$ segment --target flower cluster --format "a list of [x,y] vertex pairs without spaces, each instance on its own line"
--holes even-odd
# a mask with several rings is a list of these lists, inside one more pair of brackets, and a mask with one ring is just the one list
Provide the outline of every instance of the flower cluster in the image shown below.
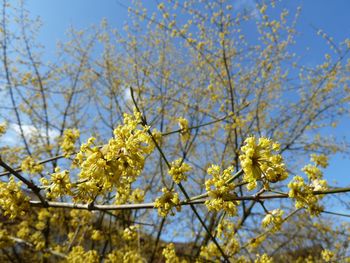
[[[220,262],[221,254],[219,250],[215,244],[211,242],[208,245],[204,246],[201,247],[200,255],[201,256],[199,257],[204,259],[204,262]],[[198,263],[203,262],[203,260],[197,260]]]
[[96,250],[93,250],[85,251],[83,247],[81,246],[74,246],[71,251],[67,256],[66,260],[67,262],[71,262],[84,263],[82,262],[91,263],[96,263],[100,262],[99,257],[99,256]]
[[142,203],[144,200],[145,194],[144,190],[137,188],[136,189],[132,191],[130,198],[130,201],[134,203]]
[[327,249],[323,250],[321,253],[322,259],[326,262],[334,262],[335,258],[335,254],[331,251]]
[[270,257],[265,253],[266,254],[258,255],[257,256],[257,257],[254,262],[255,263],[272,263],[274,262],[272,257]]
[[155,203],[154,207],[157,208],[158,208],[158,214],[163,217],[167,216],[167,215],[171,210],[174,207],[176,207],[177,211],[180,211],[181,210],[180,201],[178,194],[173,191],[169,190],[166,188],[162,188],[162,192],[163,192],[162,196],[158,197],[155,201]]
[[60,144],[63,154],[67,157],[74,153],[75,151],[75,144],[79,137],[80,137],[80,133],[78,129],[66,129],[64,132],[62,140]]
[[55,167],[55,173],[52,174],[50,180],[43,178],[40,179],[41,183],[45,186],[48,191],[47,197],[51,198],[56,198],[67,194],[71,194],[71,191],[72,185],[70,181],[69,172],[68,170],[61,171],[59,167]]
[[21,183],[16,183],[14,178],[15,177],[11,176],[8,183],[0,182],[0,206],[3,210],[5,216],[9,216],[11,220],[12,219],[18,216],[23,216],[29,207],[29,198],[23,194],[20,188]]
[[315,164],[309,164],[305,166],[302,170],[307,176],[309,180],[308,185],[301,176],[295,176],[291,182],[287,185],[290,189],[289,193],[289,197],[295,198],[296,202],[295,204],[296,208],[306,207],[312,215],[317,215],[323,210],[322,206],[318,204],[318,200],[323,197],[320,195],[314,195],[312,191],[324,191],[328,189],[326,180],[322,179],[323,174],[319,167],[320,166],[324,168],[328,165],[328,158],[324,155],[319,155],[311,154],[311,160]]
[[280,147],[278,143],[273,142],[269,139],[265,138],[261,138],[257,141],[255,137],[250,137],[245,140],[245,145],[241,149],[242,153],[240,156],[241,165],[244,172],[244,180],[249,183],[247,186],[248,190],[252,190],[256,188],[257,184],[257,181],[262,180],[267,188],[270,183],[275,183],[279,181],[285,180],[288,176],[284,162],[282,156],[273,152],[278,151]]
[[177,119],[178,121],[179,126],[181,130],[180,133],[182,141],[186,142],[187,141],[189,140],[190,136],[190,132],[189,127],[188,120],[182,117],[181,117]]
[[222,219],[220,223],[218,225],[216,230],[217,236],[222,242],[222,248],[226,251],[226,255],[230,257],[235,255],[240,249],[240,245],[238,239],[237,241],[236,228],[237,228],[236,224],[229,220]]
[[323,174],[319,167],[326,168],[328,165],[328,157],[322,154],[321,155],[311,154],[311,161],[315,164],[309,164],[305,166],[302,170],[308,177],[310,181],[320,179],[323,177]]
[[42,164],[38,164],[37,161],[36,163],[32,157],[28,156],[23,160],[21,164],[21,168],[23,172],[27,172],[30,174],[35,174],[40,173],[42,172],[44,168]]
[[131,241],[136,239],[138,235],[138,226],[134,225],[132,226],[127,227],[129,228],[124,229],[123,234],[123,239],[127,241]]
[[231,183],[229,184],[225,183],[231,178],[234,168],[231,166],[229,167],[222,172],[218,165],[213,165],[206,171],[213,177],[205,182],[205,186],[208,193],[210,199],[205,202],[206,206],[210,210],[218,211],[223,210],[232,216],[236,214],[237,210],[236,206],[240,203],[231,199],[237,196],[233,191],[235,189],[235,185]]
[[1,123],[0,126],[0,136],[1,136],[6,133],[7,128],[7,124],[5,123]]
[[322,168],[326,168],[328,165],[328,158],[327,156],[323,154],[318,155],[314,154],[311,154],[311,161],[315,163],[316,166],[321,166]]
[[138,250],[134,249],[117,249],[108,254],[106,260],[103,262],[109,263],[113,263],[118,262],[127,263],[131,262],[132,263],[146,262],[146,258],[145,260],[140,254]]
[[312,194],[314,190],[327,190],[326,180],[320,180],[314,181],[314,184],[309,185],[305,183],[304,179],[300,176],[295,176],[292,181],[288,184],[289,192],[289,197],[295,199],[295,206],[298,210],[298,208],[307,208],[311,215],[317,215],[323,210],[322,206],[318,204],[318,200],[322,197]]
[[173,179],[176,184],[178,184],[182,181],[186,181],[187,180],[187,176],[186,173],[192,170],[191,166],[185,163],[180,159],[177,160],[171,163],[171,168],[169,169],[169,173],[170,175]]
[[116,189],[118,198],[117,203],[122,203],[129,199],[131,192],[131,184],[135,181],[142,171],[145,163],[145,156],[149,154],[153,151],[154,147],[151,136],[147,132],[149,127],[138,128],[138,125],[141,121],[141,113],[135,112],[133,116],[124,113],[124,125],[119,125],[114,131],[114,136],[105,146],[101,148],[94,145],[95,138],[91,137],[88,142],[82,145],[80,151],[77,155],[74,162],[82,168],[78,176],[82,183],[78,184],[78,192],[76,198],[87,201],[92,201],[98,194],[102,194],[112,190],[114,188]]
[[184,263],[187,261],[183,260],[181,261],[177,256],[176,254],[175,247],[173,243],[169,243],[163,250],[162,253],[165,258],[165,262],[168,263]]
[[272,229],[273,232],[280,230],[281,226],[283,222],[283,218],[282,217],[284,213],[284,211],[280,209],[276,209],[271,211],[264,217],[264,218],[262,221],[262,225],[265,229],[266,228],[271,225],[273,226]]
[[99,230],[93,230],[91,235],[91,239],[95,241],[98,241],[103,239],[103,233]]

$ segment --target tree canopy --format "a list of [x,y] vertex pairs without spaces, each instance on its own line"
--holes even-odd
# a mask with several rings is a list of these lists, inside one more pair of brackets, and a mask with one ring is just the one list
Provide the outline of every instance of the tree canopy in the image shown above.
[[0,262],[282,262],[349,262],[349,224],[337,219],[350,216],[337,212],[336,207],[349,208],[347,194],[350,190],[346,185],[335,186],[323,178],[331,155],[348,152],[348,142],[329,134],[339,120],[349,116],[349,61],[350,39],[336,44],[331,36],[321,30],[316,30],[320,38],[330,48],[320,64],[306,66],[300,63],[300,56],[294,52],[298,32],[296,27],[301,9],[291,10],[282,9],[280,1],[257,1],[251,9],[238,9],[234,1],[223,0],[207,1],[157,1],[157,11],[147,11],[142,1],[136,1],[128,7],[118,3],[129,12],[129,20],[122,31],[117,31],[104,19],[100,25],[84,30],[71,29],[68,42],[59,44],[57,61],[45,61],[42,48],[35,37],[40,29],[40,21],[33,19],[23,3],[16,4],[2,0],[0,27],[1,100],[0,113],[0,217]]

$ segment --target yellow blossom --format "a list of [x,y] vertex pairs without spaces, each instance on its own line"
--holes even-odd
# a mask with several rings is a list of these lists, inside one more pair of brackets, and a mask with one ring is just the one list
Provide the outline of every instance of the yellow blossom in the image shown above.
[[181,210],[181,206],[179,206],[180,202],[180,200],[178,194],[173,191],[171,191],[166,188],[162,188],[162,192],[163,192],[162,196],[158,197],[155,201],[155,203],[154,207],[158,208],[158,214],[163,217],[164,217],[170,212],[173,207],[176,207],[176,210],[179,211]]
[[326,262],[333,262],[335,259],[335,254],[331,251],[327,249],[323,250],[321,253],[322,259]]
[[216,165],[212,165],[207,171],[213,177],[205,182],[206,189],[208,193],[210,199],[204,202],[209,210],[219,211],[223,210],[233,216],[238,212],[236,206],[240,203],[231,199],[237,196],[233,191],[235,189],[235,185],[233,183],[227,184],[226,183],[231,177],[234,170],[232,166],[229,167],[222,172],[221,171],[220,167]]
[[91,239],[97,241],[101,240],[103,239],[103,235],[101,231],[99,230],[93,230],[91,235]]
[[20,188],[21,184],[20,182],[16,183],[14,178],[15,177],[11,176],[8,183],[2,182],[0,182],[0,206],[4,212],[5,217],[7,215],[12,219],[18,216],[20,216],[24,215],[25,211],[27,211],[29,207],[29,199],[28,197],[24,195]]
[[185,174],[193,169],[188,165],[189,164],[184,163],[182,159],[179,159],[171,163],[171,168],[169,169],[169,173],[170,175],[173,179],[176,184],[178,184],[182,181],[186,181],[187,179],[187,175]]
[[94,250],[85,251],[83,247],[81,246],[76,246],[72,248],[71,252],[67,255],[66,262],[83,263],[96,263],[100,262],[98,253]]
[[280,230],[281,226],[283,222],[282,216],[284,212],[284,211],[280,209],[277,209],[270,211],[264,218],[262,221],[262,226],[265,228],[271,225],[273,226],[272,231],[275,231],[273,232]]
[[47,187],[48,192],[47,196],[51,198],[56,198],[62,196],[66,194],[71,194],[71,189],[72,185],[70,181],[69,172],[68,170],[61,171],[59,167],[55,167],[55,173],[52,174],[50,180],[44,179],[46,178],[41,178],[41,183],[42,181],[43,185]]
[[0,136],[1,136],[6,133],[7,128],[7,124],[5,123],[1,123],[0,126]]
[[162,253],[165,258],[165,263],[183,263],[188,262],[185,260],[180,260],[177,256],[175,251],[175,247],[173,243],[169,243],[163,250]]
[[262,180],[266,183],[274,183],[280,181],[285,180],[288,176],[282,156],[277,154],[272,153],[279,150],[279,144],[273,142],[269,139],[265,138],[261,138],[257,141],[255,137],[250,137],[245,140],[245,145],[241,149],[242,153],[239,158],[241,162],[242,168],[244,171],[244,180],[249,183],[247,186],[248,190],[253,190],[256,186],[258,180]]
[[127,227],[129,228],[124,229],[123,234],[123,239],[127,241],[131,241],[137,239],[138,234],[137,230],[138,232],[138,226],[134,225],[132,226]]
[[266,253],[262,255],[257,255],[257,257],[254,262],[255,263],[271,263],[275,262],[273,260],[273,258],[269,257]]
[[82,145],[75,161],[81,168],[78,178],[84,182],[78,185],[78,189],[76,199],[84,200],[88,202],[93,200],[96,195],[105,193],[114,189],[117,189],[118,203],[124,203],[128,200],[130,193],[131,185],[141,173],[143,169],[145,161],[145,156],[151,153],[155,147],[151,137],[148,133],[148,127],[139,128],[138,126],[141,121],[141,117],[140,113],[136,112],[132,115],[124,114],[124,124],[118,126],[114,131],[114,138],[110,139],[108,143],[102,148],[94,146],[95,138],[88,139],[87,143]]
[[288,184],[289,192],[289,197],[295,199],[295,206],[298,210],[298,208],[307,208],[311,215],[317,215],[323,210],[322,206],[318,204],[318,200],[322,198],[322,196],[313,194],[313,190],[323,190],[327,189],[325,180],[322,180],[313,182],[311,185],[306,184],[304,180],[301,176],[295,176],[292,181]]
[[40,164],[36,163],[32,157],[28,156],[22,161],[21,168],[23,172],[27,172],[31,174],[35,174],[40,173],[42,172],[44,168],[42,164]]
[[190,132],[189,127],[188,120],[182,117],[181,117],[177,119],[181,130],[180,133],[182,141],[186,142],[187,141],[189,140],[190,136]]
[[71,154],[75,152],[75,143],[80,136],[80,134],[79,130],[75,129],[66,129],[63,134],[63,137],[60,145],[63,153],[66,157],[70,156]]
[[315,165],[320,166],[323,168],[326,168],[328,165],[328,157],[326,155],[322,154],[318,155],[314,154],[311,154],[311,161],[315,163]]

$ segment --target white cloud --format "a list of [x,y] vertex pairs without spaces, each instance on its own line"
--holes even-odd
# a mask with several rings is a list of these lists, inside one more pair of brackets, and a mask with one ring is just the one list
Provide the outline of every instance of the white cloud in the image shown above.
[[[21,130],[19,125],[17,124],[10,124],[6,133],[1,137],[0,138],[0,146],[2,145],[6,145],[13,146],[17,144],[21,141]],[[22,127],[23,132],[24,136],[28,139],[33,136],[38,135],[39,135],[44,138],[46,138],[46,130],[43,128],[38,129],[32,125],[28,125],[24,124]],[[50,140],[54,140],[55,138],[59,136],[59,132],[55,130],[51,129],[48,130],[48,135],[50,139]]]
[[240,11],[244,10],[244,11],[248,12],[249,15],[258,20],[261,20],[261,16],[256,4],[257,3],[253,0],[239,0],[235,2],[234,7],[235,9]]

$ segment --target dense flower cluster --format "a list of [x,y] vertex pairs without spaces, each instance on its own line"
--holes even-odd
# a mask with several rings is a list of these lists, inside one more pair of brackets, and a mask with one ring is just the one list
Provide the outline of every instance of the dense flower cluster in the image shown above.
[[320,195],[314,195],[312,191],[323,191],[328,189],[326,180],[322,179],[323,174],[319,167],[320,166],[325,168],[328,164],[328,158],[324,155],[319,155],[311,154],[311,160],[315,164],[308,164],[301,170],[308,176],[309,182],[307,184],[301,176],[295,176],[291,182],[287,185],[290,189],[289,193],[289,197],[294,198],[296,202],[295,204],[296,208],[306,207],[312,215],[318,215],[323,208],[317,202],[323,197]]
[[181,260],[177,257],[174,244],[173,243],[169,243],[163,250],[162,253],[165,259],[165,262],[168,263],[185,263],[188,261],[184,260]]
[[[221,254],[217,247],[214,243],[210,242],[208,245],[204,246],[201,247],[200,255],[198,260],[196,261],[197,263],[208,262],[220,262],[220,260],[217,260],[221,258]],[[203,259],[205,260],[200,260]]]
[[209,200],[205,201],[205,203],[208,209],[214,211],[218,211],[223,210],[229,214],[233,216],[238,212],[236,206],[240,203],[231,199],[237,196],[233,191],[235,189],[235,185],[231,183],[229,184],[225,183],[231,178],[234,168],[231,166],[221,172],[221,168],[217,165],[213,165],[208,168],[207,172],[213,177],[205,182],[206,191],[208,192]]
[[21,168],[23,172],[27,172],[30,174],[35,174],[40,173],[42,172],[44,168],[42,164],[38,164],[32,157],[28,156],[23,160],[21,164]]
[[253,262],[256,263],[272,263],[274,262],[273,259],[266,254],[261,254],[263,255],[257,255],[257,257],[255,261]]
[[137,188],[136,189],[132,191],[130,198],[129,198],[131,202],[136,203],[142,203],[144,200],[145,193],[144,190]]
[[235,256],[240,249],[240,245],[238,240],[237,239],[236,231],[235,231],[237,227],[236,224],[228,220],[223,219],[218,225],[217,228],[217,237],[221,240],[223,249],[226,251],[226,255],[230,257]]
[[261,138],[257,141],[255,137],[250,137],[245,140],[245,145],[241,149],[242,153],[240,157],[241,164],[245,174],[244,179],[248,184],[247,186],[248,190],[252,190],[256,188],[257,184],[257,181],[262,180],[264,184],[267,188],[269,183],[273,183],[284,180],[288,177],[288,175],[282,156],[273,152],[278,151],[280,147],[278,143],[273,142],[269,139],[265,138]]
[[313,180],[322,179],[323,175],[323,174],[319,167],[326,168],[328,165],[328,157],[324,155],[321,155],[311,154],[311,161],[315,164],[309,164],[305,166],[302,170],[308,177],[311,181]]
[[266,228],[271,225],[272,225],[272,231],[275,231],[273,232],[280,230],[281,226],[283,222],[283,218],[282,217],[284,213],[284,211],[280,209],[277,209],[270,211],[264,218],[262,221],[262,225],[265,229]]
[[295,208],[307,208],[311,215],[317,215],[323,210],[322,206],[318,204],[318,200],[322,197],[313,194],[314,190],[318,191],[319,190],[327,190],[327,184],[325,180],[315,180],[312,184],[308,185],[301,176],[295,176],[292,181],[288,184],[289,192],[289,197],[295,199]]
[[188,120],[182,117],[181,117],[179,118],[178,119],[178,123],[180,127],[181,130],[180,133],[182,141],[186,142],[187,141],[189,140],[190,136],[190,132],[189,127]]
[[93,250],[85,251],[83,247],[81,246],[76,246],[72,248],[71,252],[67,255],[66,262],[85,263],[96,263],[100,262],[99,260],[99,256],[97,252],[98,251]]
[[6,133],[7,128],[7,124],[5,123],[1,123],[0,126],[0,136],[1,136]]
[[176,207],[176,210],[179,211],[181,210],[181,206],[179,206],[180,202],[180,200],[178,194],[173,191],[169,190],[166,188],[162,188],[162,192],[163,192],[162,196],[158,197],[155,201],[155,203],[154,207],[157,208],[158,208],[158,214],[163,217],[167,216],[167,214],[171,211],[173,207]]
[[130,249],[126,250],[122,249],[118,249],[113,251],[107,255],[107,259],[103,262],[110,263],[114,263],[118,262],[123,263],[141,263],[146,262],[146,258],[145,260],[136,249]]
[[154,145],[150,136],[147,132],[149,128],[145,127],[139,129],[138,125],[141,121],[141,115],[137,112],[133,115],[124,114],[124,125],[119,125],[114,131],[114,136],[102,149],[94,145],[95,138],[91,137],[88,142],[82,145],[80,151],[77,155],[75,161],[81,168],[81,170],[78,176],[82,183],[78,184],[78,192],[75,198],[87,201],[92,201],[97,195],[105,193],[115,188],[117,192],[116,199],[116,204],[124,203],[128,200],[131,193],[131,185],[137,178],[143,170],[146,155],[150,154],[154,150]]
[[319,167],[326,168],[328,165],[328,157],[326,155],[322,154],[319,155],[315,154],[311,154],[311,161],[315,163],[316,166],[321,166]]
[[335,254],[331,251],[326,249],[321,252],[322,259],[326,262],[334,262],[335,258]]
[[137,225],[134,225],[130,226],[128,228],[124,229],[123,234],[123,239],[127,241],[131,241],[136,239],[138,235],[138,227]]
[[0,182],[0,206],[3,211],[5,216],[9,216],[11,220],[12,219],[18,216],[23,216],[29,207],[29,198],[23,194],[20,188],[21,183],[16,183],[14,178],[15,177],[11,176],[8,182]]
[[63,154],[67,157],[74,153],[75,151],[75,144],[79,137],[80,137],[80,133],[79,130],[75,129],[66,129],[64,132],[62,140],[60,145],[62,150]]
[[71,194],[71,191],[72,185],[70,181],[69,171],[65,170],[61,171],[59,167],[55,167],[55,173],[51,174],[51,176],[50,180],[49,180],[45,178],[41,178],[42,183],[46,188],[48,190],[47,197],[52,198],[56,198],[67,194]]
[[178,184],[182,181],[186,181],[187,179],[187,172],[191,171],[191,166],[185,163],[184,163],[182,159],[179,159],[171,163],[171,167],[169,170],[169,174],[173,179],[176,184]]
[[103,233],[99,230],[95,230],[97,229],[93,230],[91,235],[91,239],[95,241],[98,241],[103,239]]

